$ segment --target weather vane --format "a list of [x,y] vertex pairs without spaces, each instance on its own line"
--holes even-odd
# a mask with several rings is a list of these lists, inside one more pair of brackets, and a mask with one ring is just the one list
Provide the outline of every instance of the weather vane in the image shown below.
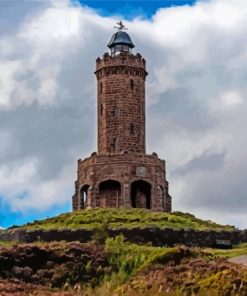
[[119,26],[114,26],[114,28],[116,28],[120,31],[124,30],[128,30],[124,24],[123,25],[122,21],[121,21],[117,22],[117,24]]

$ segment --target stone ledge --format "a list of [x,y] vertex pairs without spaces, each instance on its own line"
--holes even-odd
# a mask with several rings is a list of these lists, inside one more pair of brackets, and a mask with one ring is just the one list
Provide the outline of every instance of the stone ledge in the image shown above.
[[[141,243],[143,244],[151,242],[154,246],[173,246],[177,244],[183,244],[188,246],[209,247],[214,247],[216,239],[226,240],[230,240],[234,246],[240,243],[247,242],[247,230],[225,231],[205,231],[167,228],[165,229],[161,229],[153,227],[143,229],[138,228],[128,229],[124,228],[115,230],[111,229],[108,230],[109,236],[113,237],[118,235],[123,234],[128,241],[135,243]],[[38,230],[10,229],[12,230],[4,230],[0,232],[0,240],[5,241],[16,241],[30,243],[38,240],[47,242],[56,241],[68,241],[66,242],[74,241],[87,242],[91,240],[95,231],[84,229],[76,229],[72,230],[68,229]]]

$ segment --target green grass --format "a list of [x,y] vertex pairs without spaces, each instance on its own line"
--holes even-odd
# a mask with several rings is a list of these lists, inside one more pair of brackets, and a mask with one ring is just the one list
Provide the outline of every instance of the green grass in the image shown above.
[[[126,295],[133,296],[164,295],[201,295],[214,296],[227,295],[227,290],[236,291],[245,291],[247,273],[241,273],[241,276],[226,267],[216,274],[210,270],[210,265],[207,266],[208,262],[215,260],[215,252],[211,249],[205,249],[195,248],[187,249],[183,247],[166,248],[164,247],[156,247],[148,245],[139,245],[124,241],[124,237],[121,235],[114,238],[108,238],[105,243],[105,250],[111,270],[111,273],[105,277],[99,286],[93,289],[89,289],[88,295],[122,296]],[[152,278],[148,277],[148,270],[152,267],[153,270],[161,271],[167,264],[178,265],[173,269],[177,269],[177,276],[184,277],[184,283],[189,283],[189,286],[182,284],[167,292],[164,288],[160,289],[162,281],[159,277],[156,283],[154,277],[152,282]],[[200,277],[196,274],[183,273],[183,268],[190,265],[190,260],[196,258],[201,263],[197,266],[203,269],[208,268],[202,273]],[[234,250],[221,250],[221,257],[227,253],[230,256],[237,255],[247,248],[247,243],[234,247]],[[172,276],[170,276],[170,280],[175,280],[176,275],[173,270]],[[236,285],[239,281],[243,283],[243,287],[237,287]],[[184,267],[180,270],[180,260],[183,260]],[[236,293],[228,295],[245,295]]]
[[120,289],[121,290],[122,285],[132,278],[138,273],[154,264],[162,262],[169,262],[171,256],[176,256],[176,254],[180,252],[180,249],[176,247],[172,248],[160,247],[155,247],[147,244],[145,245],[140,245],[131,243],[125,240],[123,235],[120,235],[114,238],[107,238],[104,245],[106,254],[110,268],[110,273],[105,276],[99,287],[95,289],[91,290],[91,294],[88,295],[118,295],[117,291]]
[[105,209],[100,208],[96,209],[90,209],[71,213],[67,213],[51,218],[34,222],[21,226],[21,228],[30,229],[96,229],[102,226],[102,224],[106,224],[108,229],[128,228],[126,229],[137,228],[142,228],[155,227],[163,229],[167,228],[205,230],[225,230],[230,231],[235,229],[234,226],[225,225],[225,226],[217,224],[211,221],[201,220],[190,214],[178,212],[171,213],[155,212],[144,209],[124,209],[120,208],[116,209]]
[[178,252],[178,248],[155,247],[148,245],[139,245],[124,241],[124,236],[120,235],[115,238],[108,238],[105,243],[105,250],[112,270],[116,272],[122,279],[123,283],[131,276],[135,275],[139,271],[146,267],[151,265],[157,262],[162,258],[169,256],[171,254]]
[[10,248],[11,247],[14,245],[18,244],[18,242],[14,241],[0,241],[0,247]]
[[227,257],[230,258],[239,256],[243,255],[247,255],[247,243],[244,243],[233,247],[233,249],[226,250],[216,249],[212,249],[211,251],[217,256]]

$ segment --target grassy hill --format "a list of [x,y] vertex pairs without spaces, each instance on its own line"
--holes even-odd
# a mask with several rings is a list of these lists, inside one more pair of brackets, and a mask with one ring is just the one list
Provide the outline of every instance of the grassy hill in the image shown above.
[[225,230],[230,231],[235,229],[235,226],[221,225],[208,220],[208,221],[197,218],[191,214],[178,212],[170,213],[154,212],[144,209],[105,209],[99,208],[97,209],[91,209],[69,213],[62,214],[55,217],[29,223],[20,227],[20,228],[33,230],[38,229],[62,229],[60,228],[69,229],[96,229],[106,225],[109,229],[128,228],[126,229],[137,228],[157,227],[161,229],[166,228],[174,228],[179,229],[183,228],[187,229],[204,230]]
[[[33,243],[9,242],[0,242],[0,295],[7,295],[7,291],[11,291],[11,296],[29,295],[72,296],[80,295],[89,296],[140,296],[158,295],[162,296],[189,295],[222,295],[247,295],[247,268],[243,266],[229,262],[227,258],[247,254],[247,244],[242,244],[230,250],[217,250],[206,248],[194,248],[182,246],[167,247],[165,246],[159,247],[149,244],[136,244],[125,240],[123,235],[115,237],[104,237],[95,235],[92,240],[87,243],[61,241],[48,243],[41,240]],[[93,209],[64,214],[51,218],[12,228],[31,230],[69,229],[86,229],[95,230],[96,235],[106,227],[110,229],[128,228],[126,229],[156,227],[161,229],[166,228],[204,230],[231,231],[236,229],[232,226],[226,226],[199,219],[190,214],[181,212],[169,213],[154,212],[143,209]]]

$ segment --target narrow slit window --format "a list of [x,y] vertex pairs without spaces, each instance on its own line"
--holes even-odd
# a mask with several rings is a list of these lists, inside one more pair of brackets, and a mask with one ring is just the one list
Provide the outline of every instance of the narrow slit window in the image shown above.
[[132,134],[133,136],[134,132],[134,124],[132,122],[130,125],[130,134]]
[[133,91],[134,87],[134,82],[132,78],[130,81],[130,87]]
[[100,94],[102,94],[103,90],[103,84],[104,83],[100,82]]
[[118,110],[116,106],[114,106],[113,109],[113,116],[116,116],[114,117],[118,116]]
[[113,139],[112,148],[113,151],[116,151],[117,141],[117,139]]

